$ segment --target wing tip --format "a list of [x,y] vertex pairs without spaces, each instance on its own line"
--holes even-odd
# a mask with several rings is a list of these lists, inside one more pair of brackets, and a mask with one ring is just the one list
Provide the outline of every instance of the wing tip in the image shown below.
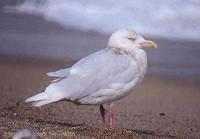
[[48,72],[47,75],[51,77],[51,76],[55,76],[55,73],[53,72]]

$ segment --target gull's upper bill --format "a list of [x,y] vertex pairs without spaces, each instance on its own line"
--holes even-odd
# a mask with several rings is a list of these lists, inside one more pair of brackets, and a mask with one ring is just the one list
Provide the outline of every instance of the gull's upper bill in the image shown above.
[[102,104],[109,104],[110,123],[110,127],[113,127],[113,118],[112,107],[111,103],[124,97],[130,93],[134,88],[143,78],[145,74],[147,66],[147,59],[145,51],[140,48],[155,48],[157,47],[155,43],[151,41],[145,40],[144,38],[133,31],[124,29],[126,30],[120,30],[112,34],[108,41],[108,47],[87,56],[83,58],[69,68],[63,69],[53,72],[48,73],[47,76],[53,76],[59,79],[53,81],[48,85],[44,91],[34,96],[27,98],[25,102],[33,102],[32,104],[37,107],[45,105],[54,102],[60,101],[60,100],[73,102],[77,104],[100,105],[100,109],[102,117],[103,123],[103,128],[105,125],[105,110]]

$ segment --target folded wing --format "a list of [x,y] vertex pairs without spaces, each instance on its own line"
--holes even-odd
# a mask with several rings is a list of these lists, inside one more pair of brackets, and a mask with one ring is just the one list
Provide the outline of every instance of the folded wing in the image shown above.
[[115,53],[112,51],[108,49],[104,49],[102,50],[97,52],[84,58],[75,64],[70,68],[68,78],[62,79],[62,80],[58,82],[58,86],[64,90],[66,91],[66,98],[72,100],[70,101],[75,101],[81,99],[90,95],[94,95],[95,92],[101,92],[101,90],[110,89],[120,89],[123,85],[128,83],[134,80],[135,79],[136,81],[138,77],[137,72],[137,65],[133,58],[127,55],[123,55]]

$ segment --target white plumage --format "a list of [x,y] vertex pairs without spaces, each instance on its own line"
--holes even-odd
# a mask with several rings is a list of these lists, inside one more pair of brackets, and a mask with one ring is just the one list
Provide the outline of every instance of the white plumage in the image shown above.
[[73,102],[77,104],[88,104],[99,105],[108,104],[125,96],[134,88],[136,84],[140,82],[144,76],[146,70],[147,64],[147,60],[145,51],[140,48],[145,47],[156,47],[155,43],[148,41],[144,40],[141,36],[130,30],[120,30],[112,34],[108,42],[108,47],[90,55],[82,59],[69,68],[63,69],[53,72],[47,73],[48,76],[53,76],[58,78],[50,83],[45,90],[45,91],[30,98],[26,99],[26,102],[33,102],[33,106],[40,106],[61,100],[65,100]]

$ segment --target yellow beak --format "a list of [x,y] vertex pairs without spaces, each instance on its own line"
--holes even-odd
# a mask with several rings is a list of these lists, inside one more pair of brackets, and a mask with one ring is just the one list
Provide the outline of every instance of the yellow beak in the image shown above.
[[143,40],[145,41],[139,43],[140,47],[143,48],[157,48],[157,44],[155,42],[147,40]]

